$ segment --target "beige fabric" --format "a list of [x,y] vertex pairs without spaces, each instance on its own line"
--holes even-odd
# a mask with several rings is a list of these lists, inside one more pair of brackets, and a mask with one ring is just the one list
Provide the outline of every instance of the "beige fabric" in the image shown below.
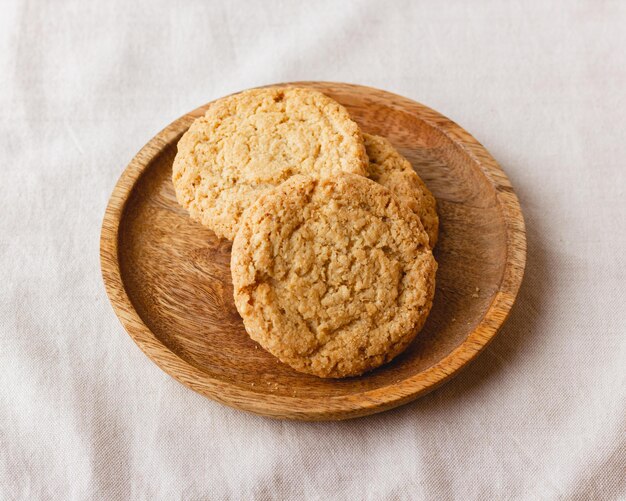
[[[368,499],[372,500],[449,499],[626,499],[626,224],[626,49],[626,3],[617,1],[452,2],[292,1],[244,2],[3,1],[0,12],[0,499]],[[470,368],[433,394],[397,410],[352,422],[307,424],[278,422],[235,411],[203,398],[171,379],[149,361],[125,333],[106,300],[99,273],[98,238],[105,204],[122,169],[145,142],[178,116],[212,99],[255,85],[303,79],[356,82],[393,91],[438,109],[473,133],[501,163],[518,191],[528,224],[528,267],[519,300],[500,336]]]

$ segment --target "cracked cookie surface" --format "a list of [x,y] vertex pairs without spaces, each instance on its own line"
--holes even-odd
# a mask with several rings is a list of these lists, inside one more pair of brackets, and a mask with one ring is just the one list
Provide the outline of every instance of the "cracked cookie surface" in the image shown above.
[[274,87],[247,91],[223,98],[212,103],[203,117],[196,119],[179,142],[172,177],[178,201],[189,212],[191,217],[213,230],[218,236],[232,240],[244,210],[263,193],[296,174],[331,176],[343,171],[366,176],[368,161],[361,132],[344,107],[322,93],[310,89]]
[[384,137],[363,133],[367,154],[369,158],[368,177],[378,183],[388,188],[403,202],[409,206],[414,213],[418,215],[429,237],[429,242],[431,249],[437,244],[439,221],[436,208],[436,202],[434,197],[420,177],[414,170],[410,162],[396,150],[390,142]]
[[384,187],[364,177],[350,174],[340,174],[333,178],[293,177],[272,191],[263,195],[249,208],[233,243],[231,263],[235,303],[250,336],[280,360],[299,371],[323,377],[341,377],[359,375],[390,360],[404,350],[422,327],[432,305],[437,265],[428,246],[428,237],[416,215]]

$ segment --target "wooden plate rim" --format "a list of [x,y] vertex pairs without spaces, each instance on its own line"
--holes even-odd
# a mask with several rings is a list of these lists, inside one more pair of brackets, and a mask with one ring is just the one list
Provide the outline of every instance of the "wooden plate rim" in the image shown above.
[[410,377],[393,384],[360,393],[324,398],[323,406],[319,406],[320,398],[295,397],[259,392],[212,377],[181,358],[158,339],[143,321],[135,309],[125,289],[118,258],[119,229],[125,206],[138,180],[159,152],[176,141],[179,134],[188,128],[192,121],[206,110],[206,104],[172,122],[148,142],[131,161],[118,180],[109,201],[103,220],[100,243],[101,270],[106,291],[115,312],[130,336],[143,352],[165,372],[190,388],[216,401],[241,409],[272,417],[306,420],[346,419],[375,413],[399,406],[427,393],[448,380],[477,356],[491,341],[507,318],[521,284],[526,260],[526,246],[525,225],[519,202],[507,177],[496,161],[476,139],[458,125],[434,110],[414,101],[386,91],[355,84],[307,81],[278,84],[365,90],[369,93],[383,98],[390,104],[417,114],[421,120],[442,133],[465,152],[495,187],[498,204],[505,222],[507,235],[505,265],[501,284],[485,315],[462,343],[437,363]]

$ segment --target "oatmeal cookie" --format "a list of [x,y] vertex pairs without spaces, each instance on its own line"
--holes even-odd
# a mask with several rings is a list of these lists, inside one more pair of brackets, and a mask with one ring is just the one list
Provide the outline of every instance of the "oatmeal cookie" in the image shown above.
[[250,336],[280,360],[301,372],[332,378],[358,375],[389,361],[405,349],[422,327],[432,305],[437,265],[428,244],[428,237],[415,213],[402,203],[386,188],[362,176],[351,174],[339,174],[330,179],[297,175],[263,195],[247,210],[233,244],[231,262],[235,303]]
[[262,194],[296,174],[330,176],[343,172],[365,175],[368,163],[361,132],[344,107],[322,93],[310,89],[274,87],[247,91],[220,99],[211,104],[205,114],[194,122],[178,143],[178,151],[173,166],[173,182],[179,203],[188,210],[192,218],[210,228],[219,236],[232,240],[244,210]]
[[379,136],[363,133],[365,145],[369,160],[368,177],[391,190],[399,199],[410,207],[419,217],[429,237],[429,244],[432,249],[437,242],[439,221],[436,209],[436,203],[435,199],[422,180],[414,170],[409,161],[397,151],[387,139]]

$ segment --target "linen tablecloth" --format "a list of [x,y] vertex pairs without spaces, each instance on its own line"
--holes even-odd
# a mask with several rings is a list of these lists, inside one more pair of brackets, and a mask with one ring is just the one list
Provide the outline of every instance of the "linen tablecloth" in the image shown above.
[[[0,499],[19,499],[626,499],[626,2],[614,1],[459,2],[289,1],[244,2],[4,1],[0,5],[0,292]],[[484,354],[455,380],[417,402],[370,418],[334,423],[281,422],[237,411],[206,399],[174,381],[145,357],[124,331],[109,305],[100,276],[98,251],[100,226],[107,200],[120,173],[139,148],[170,121],[207,101],[252,86],[293,80],[323,80],[359,83],[395,92],[435,108],[474,134],[504,167],[520,198],[528,231],[528,263],[519,298],[502,332]]]

